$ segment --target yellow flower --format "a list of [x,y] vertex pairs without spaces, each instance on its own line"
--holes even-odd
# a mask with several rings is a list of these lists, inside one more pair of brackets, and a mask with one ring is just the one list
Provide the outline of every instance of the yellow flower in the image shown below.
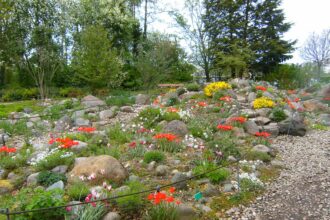
[[204,88],[204,94],[207,96],[212,97],[214,93],[220,90],[230,89],[232,88],[230,84],[226,83],[227,82],[219,81],[221,82],[217,82],[211,83]]
[[253,107],[256,109],[265,108],[273,108],[275,105],[274,101],[271,99],[267,97],[263,97],[255,99],[253,103]]

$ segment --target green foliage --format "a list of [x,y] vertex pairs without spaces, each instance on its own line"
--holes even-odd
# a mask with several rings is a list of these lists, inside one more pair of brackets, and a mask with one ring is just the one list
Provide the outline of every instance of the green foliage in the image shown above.
[[249,179],[245,178],[244,178],[240,180],[240,185],[242,192],[260,192],[263,188],[263,186]]
[[250,160],[260,160],[264,162],[270,162],[271,160],[271,156],[266,153],[262,152],[254,151],[250,151],[245,154],[245,159]]
[[177,209],[177,205],[170,203],[161,202],[161,203],[157,205],[153,205],[147,212],[146,216],[143,218],[146,220],[178,220],[179,218],[179,214]]
[[181,87],[177,89],[176,92],[178,96],[179,96],[185,93],[187,91],[182,87]]
[[279,122],[284,120],[288,117],[287,116],[284,111],[283,109],[279,108],[274,108],[271,113],[271,119],[277,122]]
[[162,151],[167,152],[173,153],[178,152],[181,150],[182,150],[182,145],[179,143],[175,141],[169,141],[165,139],[159,139],[156,144],[158,149]]
[[167,112],[162,115],[162,119],[169,122],[175,120],[179,120],[181,119],[179,114],[175,112]]
[[157,124],[161,119],[161,113],[159,108],[155,108],[149,107],[143,110],[139,113],[138,118],[143,123],[146,128],[151,128]]
[[[119,208],[121,210],[128,214],[135,214],[140,212],[144,206],[146,201],[142,194],[136,194],[134,195],[128,196],[120,198],[119,197],[116,201]],[[122,191],[118,192],[118,196],[129,194],[132,194],[143,191],[145,189],[143,184],[139,182],[135,181],[132,181],[127,184],[129,188],[129,189]]]
[[128,96],[122,95],[120,96],[112,96],[106,99],[106,104],[109,106],[117,106],[119,107],[124,106],[131,105],[135,104],[135,98],[131,96]]
[[256,98],[261,98],[263,96],[263,92],[259,90],[259,91],[256,92]]
[[113,142],[119,144],[123,144],[129,142],[131,139],[132,134],[129,132],[125,131],[121,128],[120,124],[116,124],[115,126],[111,127],[108,131],[109,139],[110,137],[110,142]]
[[83,83],[88,85],[94,89],[104,87],[119,87],[123,81],[126,75],[122,71],[122,62],[118,56],[116,52],[112,47],[111,42],[108,38],[106,29],[99,25],[88,26],[81,34],[80,37],[80,44],[74,49],[73,58],[72,64],[76,70],[76,75]]
[[38,89],[36,88],[26,89],[20,88],[16,88],[18,89],[6,89],[3,94],[2,96],[2,100],[5,101],[16,101],[33,99],[37,99],[38,97]]
[[65,157],[61,156],[66,152],[61,150],[49,155],[44,159],[38,162],[35,166],[36,170],[40,171],[44,171],[52,169],[57,166],[60,165],[65,165],[70,166],[74,161],[74,156]]
[[88,187],[84,182],[78,181],[68,186],[67,190],[67,194],[70,198],[71,200],[80,201],[86,198],[86,197],[90,192]]
[[224,158],[227,159],[229,155],[230,156],[234,156],[236,158],[240,156],[240,152],[238,148],[237,149],[235,141],[233,138],[229,137],[224,137],[224,138],[213,140],[207,143],[207,146],[211,149],[222,152]]
[[[14,197],[15,203],[15,209],[18,209],[20,211],[45,208],[49,207],[65,205],[65,201],[63,199],[63,191],[59,189],[56,189],[48,191],[39,188],[31,189],[25,188],[27,189],[21,189],[17,196]],[[15,216],[15,219],[20,220],[28,219],[35,220],[47,220],[51,219],[58,220],[63,218],[65,211],[64,209],[53,209],[46,212],[32,212],[20,215]]]
[[49,119],[56,120],[60,119],[63,115],[64,110],[65,112],[65,107],[64,105],[60,105],[56,104],[58,105],[53,105],[49,108],[48,108],[46,112],[47,112],[45,117]]
[[204,175],[200,176],[200,178],[206,177],[207,178],[213,183],[217,184],[226,180],[230,175],[230,173],[228,169],[222,168],[217,169],[217,165],[211,162],[205,162],[205,161],[200,164],[201,165],[196,166],[193,170],[194,175],[199,175],[206,172],[213,170],[215,171],[211,172],[210,172]]
[[195,83],[191,83],[189,84],[188,84],[185,86],[188,91],[200,91],[200,87],[201,88],[199,84]]
[[228,95],[226,91],[224,90],[220,90],[218,91],[217,91],[214,93],[212,99],[213,97],[213,100],[219,101],[220,98]]
[[1,167],[7,170],[14,170],[18,168],[27,166],[27,161],[31,155],[30,150],[31,149],[25,148],[22,149],[16,153],[15,157],[9,156],[1,156],[2,153],[0,153],[0,157],[1,158],[0,163],[0,167]]
[[81,97],[85,95],[85,93],[82,89],[73,87],[69,87],[65,88],[61,88],[59,92],[59,95],[62,97],[72,97],[76,98]]
[[102,218],[106,213],[106,208],[103,203],[97,202],[95,207],[90,204],[79,207],[76,215],[74,214],[72,219],[79,220],[83,220],[98,219],[102,219]]
[[47,187],[48,186],[52,185],[52,184],[57,182],[61,180],[65,183],[67,180],[66,176],[64,174],[51,172],[49,171],[41,171],[38,176],[37,178],[37,182],[42,185]]
[[12,124],[6,121],[0,121],[0,129],[3,129],[8,133],[12,135],[23,135],[27,137],[29,137],[31,133],[31,130],[27,128],[26,124],[26,120],[20,120],[13,124]]
[[312,129],[324,131],[330,130],[329,126],[327,126],[320,124],[314,124],[310,127],[312,127]]
[[212,127],[211,129],[209,121],[206,118],[200,117],[195,117],[191,119],[188,122],[187,126],[190,133],[195,137],[197,137],[206,140],[211,140],[213,136]]
[[144,154],[144,161],[145,163],[149,163],[153,161],[157,162],[158,163],[164,161],[165,157],[165,154],[163,152],[157,151],[149,151]]

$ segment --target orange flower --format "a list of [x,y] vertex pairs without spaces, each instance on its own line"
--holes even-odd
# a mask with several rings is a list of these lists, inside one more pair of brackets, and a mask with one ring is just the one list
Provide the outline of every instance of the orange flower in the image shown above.
[[96,128],[92,127],[79,127],[77,130],[81,132],[91,133],[92,132],[96,130]]
[[228,120],[231,122],[238,122],[242,124],[246,121],[246,118],[242,117],[233,117]]
[[170,187],[169,192],[173,194],[175,192],[176,188],[174,187]]
[[233,126],[229,125],[218,125],[217,127],[219,130],[228,131],[232,130],[233,128]]
[[170,203],[173,202],[174,202],[174,197],[170,196],[171,197],[166,198],[166,201]]
[[198,106],[201,107],[206,107],[208,104],[206,102],[202,101],[200,102],[198,102]]
[[180,109],[178,109],[174,107],[169,107],[168,109],[167,107],[167,112],[175,113],[180,111],[178,110]]
[[229,96],[224,96],[218,99],[221,101],[230,102],[231,101],[231,97]]
[[260,137],[265,137],[266,138],[270,136],[270,133],[266,132],[257,132],[256,131],[255,136]]
[[2,152],[11,153],[15,153],[16,152],[16,148],[10,148],[6,146],[2,146],[0,149],[0,154]]
[[162,133],[158,134],[152,137],[155,139],[165,139],[171,142],[177,140],[178,138],[176,135],[168,133]]

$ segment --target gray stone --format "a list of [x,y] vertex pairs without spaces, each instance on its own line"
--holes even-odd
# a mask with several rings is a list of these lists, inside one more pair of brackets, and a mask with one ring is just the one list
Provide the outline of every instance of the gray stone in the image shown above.
[[234,134],[236,137],[243,138],[247,136],[245,133],[243,128],[235,127],[233,128]]
[[277,160],[272,160],[271,163],[272,166],[279,167],[283,167],[284,165],[285,164],[281,161]]
[[106,105],[104,101],[99,99],[99,98],[96,97],[91,95],[87,95],[89,96],[85,96],[82,100],[82,104],[86,107],[93,107],[104,106]]
[[27,179],[27,186],[32,186],[37,184],[37,180],[39,173],[38,171],[38,173],[34,173],[28,176]]
[[134,175],[130,175],[129,177],[129,181],[140,181],[140,178],[138,176]]
[[254,118],[258,116],[259,114],[255,111],[251,109],[242,109],[241,114],[244,115],[245,115],[249,118]]
[[204,190],[203,190],[202,194],[207,197],[217,196],[219,193],[219,191],[217,187],[209,183],[207,183]]
[[7,177],[7,179],[12,181],[18,178],[19,176],[13,172],[10,172]]
[[244,128],[246,132],[252,135],[255,135],[256,132],[259,132],[259,128],[255,122],[251,120],[249,120],[244,123]]
[[80,152],[84,149],[88,147],[88,144],[84,142],[80,141],[76,141],[78,142],[78,145],[74,145],[71,149],[76,152]]
[[264,93],[263,91],[263,96],[266,97],[271,98],[269,99],[274,99],[275,98],[273,94],[269,93],[270,92],[266,91]]
[[85,110],[81,110],[73,112],[72,117],[70,118],[74,119],[79,118],[83,118],[83,117],[85,114]]
[[237,100],[238,102],[242,102],[243,103],[247,101],[245,96],[239,95],[237,95]]
[[180,204],[178,208],[179,219],[182,220],[188,220],[195,219],[196,217],[196,213],[192,206]]
[[258,144],[260,145],[257,145],[253,147],[253,151],[264,153],[270,153],[271,151],[271,149],[264,145]]
[[184,137],[188,132],[188,130],[186,124],[183,122],[178,120],[174,120],[170,122],[164,127],[164,131],[170,133],[177,135],[181,137]]
[[173,186],[180,190],[183,189],[187,189],[187,182],[182,180],[186,180],[188,178],[187,175],[186,175],[182,173],[179,172],[175,173],[171,180],[171,183],[174,183],[180,181],[184,181],[179,183],[178,183]]
[[330,114],[322,114],[319,116],[319,120],[321,124],[326,126],[330,126]]
[[166,176],[164,175],[168,174],[169,170],[169,167],[165,165],[160,165],[156,167],[156,175],[159,176]]
[[23,112],[27,114],[30,114],[34,111],[30,108],[26,107],[23,109]]
[[235,157],[230,155],[231,156],[228,156],[227,160],[230,162],[236,162],[237,160]]
[[59,181],[53,184],[46,189],[46,191],[54,190],[55,189],[59,189],[63,190],[64,188],[64,184],[62,180]]
[[262,127],[262,130],[271,134],[271,136],[275,137],[278,136],[279,132],[279,127],[277,123],[271,123],[267,125]]
[[289,118],[279,123],[279,133],[282,134],[286,134],[294,136],[303,136],[305,135],[307,131],[306,126],[302,120],[291,119]]
[[34,125],[34,123],[30,121],[26,122],[26,125],[28,129],[31,129]]
[[178,100],[179,98],[177,93],[175,92],[169,92],[165,94],[161,99],[162,104],[167,105],[171,105],[171,104],[170,100],[173,99]]
[[153,161],[149,163],[147,169],[150,171],[154,170],[155,168],[156,163],[157,162]]
[[259,116],[268,117],[269,113],[270,115],[271,109],[269,108],[260,108],[262,109],[257,109],[256,112],[257,112]]
[[230,183],[228,183],[224,185],[223,192],[233,192],[234,190],[234,186]]
[[105,110],[100,112],[99,114],[100,120],[105,121],[115,117],[117,114],[117,109],[119,108],[115,107],[110,108],[112,109]]
[[72,122],[71,118],[67,115],[64,115],[63,117],[58,120],[55,126],[54,130],[57,132],[63,132],[67,129],[68,129],[72,126]]
[[256,93],[254,92],[250,92],[252,93],[249,93],[248,97],[248,101],[249,103],[253,102],[256,98]]
[[5,170],[0,168],[0,179],[3,179],[5,176],[6,171]]
[[145,94],[138,94],[135,99],[135,104],[140,105],[146,105],[150,103],[150,96]]
[[257,125],[261,125],[261,126],[269,124],[271,121],[269,118],[261,116],[258,117],[253,120],[255,121]]
[[74,121],[74,125],[78,127],[81,127],[86,126],[86,127],[90,126],[90,121],[88,119],[80,118],[75,118]]
[[203,95],[203,92],[199,92],[191,91],[186,93],[185,93],[180,96],[181,99],[185,100],[190,99],[195,96],[198,95]]
[[56,173],[65,174],[67,172],[68,168],[68,166],[66,165],[58,165],[60,166],[56,166],[56,167],[52,169],[52,172]]
[[204,212],[210,212],[213,210],[208,206],[200,204],[196,205],[196,207],[200,209]]
[[104,219],[102,220],[120,220],[121,219],[120,215],[116,212],[110,212],[102,218]]
[[122,106],[120,109],[120,111],[128,113],[134,113],[134,111],[133,107],[129,106]]
[[5,144],[5,141],[6,143],[9,139],[9,136],[8,135],[4,133],[0,133],[0,143],[1,145]]

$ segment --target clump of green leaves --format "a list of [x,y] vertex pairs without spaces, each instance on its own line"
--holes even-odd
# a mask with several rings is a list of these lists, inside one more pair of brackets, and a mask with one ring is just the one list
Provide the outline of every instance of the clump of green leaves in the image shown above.
[[180,151],[182,149],[182,145],[178,142],[174,141],[170,141],[165,139],[161,139],[157,140],[156,144],[158,149],[165,152],[169,152],[172,153]]
[[262,152],[254,151],[250,151],[245,154],[245,159],[250,160],[260,160],[264,162],[270,162],[271,160],[271,156],[269,154]]
[[160,204],[152,206],[147,212],[147,213],[144,219],[147,220],[177,220],[179,219],[179,215],[176,204],[170,203],[161,202]]
[[57,151],[49,155],[45,158],[37,163],[35,166],[35,168],[39,171],[43,171],[52,169],[57,166],[60,165],[65,165],[69,166],[73,164],[75,156],[62,157],[65,151],[60,150],[62,151]]
[[132,134],[129,132],[125,131],[121,128],[120,124],[116,124],[116,125],[112,127],[108,130],[108,134],[111,142],[113,142],[119,144],[123,144],[129,142],[131,138]]
[[164,153],[159,151],[149,151],[144,154],[144,161],[145,163],[149,163],[153,161],[158,162],[156,163],[164,161],[165,157]]
[[163,114],[162,119],[169,122],[175,120],[179,120],[181,119],[179,114],[175,112],[167,112]]
[[183,88],[181,87],[177,89],[176,92],[178,96],[179,96],[185,93],[187,91]]
[[225,137],[221,139],[213,140],[207,143],[207,146],[211,149],[218,151],[221,151],[223,156],[225,159],[229,156],[239,157],[240,156],[240,152],[238,148],[236,146],[235,142],[232,138],[228,137]]
[[201,176],[201,178],[204,177],[208,178],[211,182],[217,184],[226,180],[230,175],[230,173],[228,169],[220,168],[218,170],[216,164],[209,162],[203,161],[203,162],[194,168],[193,171],[194,175],[199,175],[203,173],[207,172],[211,170],[215,170],[213,171]]
[[68,186],[67,191],[67,195],[73,200],[80,201],[86,197],[90,192],[88,187],[84,182],[78,181]]
[[56,182],[61,181],[66,182],[67,180],[66,176],[64,174],[58,173],[47,171],[43,171],[41,172],[40,172],[37,178],[37,182],[41,185],[45,186],[49,186]]
[[106,104],[109,106],[116,106],[120,107],[122,106],[133,105],[135,102],[135,97],[131,96],[128,96],[122,95],[120,96],[112,96],[106,99]]
[[189,91],[199,91],[200,89],[200,85],[196,83],[191,83],[186,85],[186,89]]
[[284,120],[288,117],[287,116],[284,111],[283,109],[279,108],[274,108],[271,113],[271,119],[277,122],[279,122]]
[[155,108],[149,107],[140,112],[138,116],[138,120],[142,122],[146,128],[151,128],[157,124],[161,119],[161,113],[159,108]]

